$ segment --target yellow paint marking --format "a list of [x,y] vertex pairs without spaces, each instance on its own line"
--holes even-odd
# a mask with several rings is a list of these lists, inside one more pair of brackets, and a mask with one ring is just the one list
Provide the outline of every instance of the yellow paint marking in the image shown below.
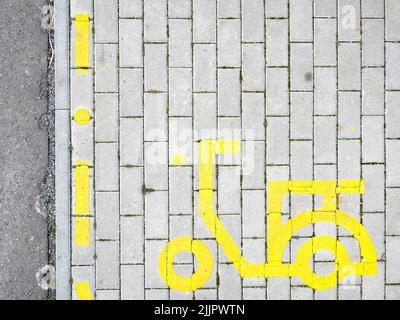
[[[194,240],[190,237],[179,237],[170,241],[160,254],[159,261],[159,266],[160,274],[164,281],[169,284],[170,287],[177,288],[180,290],[185,292],[190,291],[194,291],[203,286],[207,282],[211,275],[214,267],[213,258],[207,246],[201,240]],[[197,271],[190,277],[182,277],[175,272],[173,264],[176,254],[187,251],[192,253],[197,258],[199,265]]]
[[75,218],[75,242],[76,246],[80,247],[85,246],[89,246],[90,242],[90,219],[86,217],[84,218]]
[[77,161],[75,171],[75,214],[80,215],[90,215],[89,202],[89,162],[85,161]]
[[[354,275],[375,275],[377,271],[377,259],[374,246],[368,233],[361,223],[348,214],[337,209],[337,194],[343,193],[360,194],[364,192],[364,182],[356,180],[326,181],[269,181],[268,186],[268,210],[267,214],[268,242],[267,262],[255,263],[249,263],[245,257],[241,255],[240,249],[218,217],[214,210],[214,158],[216,154],[233,153],[240,153],[240,141],[234,140],[207,140],[200,142],[200,170],[199,179],[200,215],[206,225],[233,265],[239,271],[240,277],[286,277],[299,276],[305,284],[316,290],[326,290],[334,287],[347,276]],[[196,254],[190,246],[195,241],[188,237],[179,237],[170,241],[164,249],[159,259],[159,270],[162,277],[169,287],[182,291],[195,290],[205,284],[211,275],[212,256],[206,253],[208,249],[201,249],[198,271],[192,277],[186,278],[175,274],[173,267],[173,260],[176,254],[183,251],[191,251]],[[326,236],[316,236],[312,237],[300,247],[294,263],[283,263],[283,255],[290,240],[298,231],[305,227],[320,222],[328,222],[347,229],[359,242],[362,259],[359,263],[350,261],[348,253],[343,244],[334,237]],[[289,193],[298,194],[318,194],[323,196],[323,202],[322,207],[315,210],[307,210],[283,224],[282,217],[282,198]],[[310,259],[318,250],[329,250],[335,257],[335,269],[329,276],[317,276],[310,267]],[[200,271],[204,272],[202,277],[195,277]],[[200,246],[201,241],[195,245]]]
[[89,63],[90,47],[89,49],[90,43],[89,37],[90,33],[90,29],[89,14],[77,14],[75,17],[76,34],[75,35],[75,65],[78,69],[77,68],[76,72],[81,73],[88,73]]
[[187,162],[186,156],[184,154],[180,153],[177,153],[172,156],[171,157],[170,161],[172,166],[181,166],[186,164]]
[[74,121],[80,125],[84,125],[88,124],[91,119],[92,118],[88,109],[84,108],[77,108],[73,116]]
[[93,296],[91,292],[90,285],[91,284],[87,281],[83,282],[76,282],[75,285],[75,289],[78,301],[79,300],[93,300]]

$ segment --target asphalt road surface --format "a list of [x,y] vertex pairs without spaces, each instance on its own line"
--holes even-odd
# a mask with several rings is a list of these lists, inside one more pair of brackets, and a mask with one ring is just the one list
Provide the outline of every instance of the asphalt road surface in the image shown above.
[[47,228],[46,217],[37,210],[36,203],[39,196],[41,183],[46,173],[48,147],[47,130],[43,123],[43,116],[47,111],[47,53],[48,45],[47,32],[41,28],[42,13],[41,8],[46,4],[47,0],[1,0],[0,7],[0,166],[0,299],[45,299],[48,293],[39,287],[36,278],[37,271],[47,263]]

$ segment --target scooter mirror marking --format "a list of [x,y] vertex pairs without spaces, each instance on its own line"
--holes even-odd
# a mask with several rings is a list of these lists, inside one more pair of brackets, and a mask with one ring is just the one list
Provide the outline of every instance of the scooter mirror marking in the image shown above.
[[[361,223],[348,214],[337,209],[337,194],[362,194],[364,190],[364,181],[354,180],[328,181],[273,181],[268,183],[268,210],[267,214],[268,238],[267,263],[249,263],[217,215],[214,210],[214,159],[217,154],[235,154],[240,153],[241,140],[205,140],[200,142],[200,171],[199,178],[200,216],[233,265],[238,271],[241,277],[255,278],[260,277],[288,277],[299,276],[307,286],[317,290],[327,290],[334,287],[348,276],[361,275],[359,276],[373,275],[377,274],[377,259],[375,249],[369,234]],[[201,240],[195,240],[190,237],[181,237],[171,240],[163,250],[159,259],[159,273],[169,287],[181,291],[194,291],[203,286],[211,276],[214,263],[212,255],[206,245]],[[334,237],[323,235],[311,237],[300,247],[294,263],[283,263],[283,255],[286,247],[292,237],[302,228],[320,222],[328,222],[347,229],[359,242],[362,259],[358,262],[352,262],[344,245]],[[322,195],[323,201],[322,207],[315,210],[307,210],[282,224],[282,197],[290,193],[295,194],[314,194]],[[190,277],[183,277],[175,273],[173,266],[173,261],[176,254],[186,251],[192,252],[199,260],[198,270]],[[326,276],[319,276],[311,268],[309,262],[313,255],[320,250],[329,250],[335,257],[335,266],[333,272]]]

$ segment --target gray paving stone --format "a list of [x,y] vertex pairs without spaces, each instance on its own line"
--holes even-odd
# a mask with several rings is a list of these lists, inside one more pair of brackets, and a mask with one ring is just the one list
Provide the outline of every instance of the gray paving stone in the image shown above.
[[243,200],[243,209],[242,213],[243,221],[243,237],[247,238],[256,237],[265,237],[265,198],[265,192],[262,190],[244,190],[242,194]]
[[313,41],[313,7],[312,9],[313,1],[311,0],[292,0],[289,2],[290,6],[290,41]]
[[87,74],[82,74],[75,72],[73,69],[70,74],[71,83],[70,84],[70,90],[73,94],[71,96],[71,106],[70,104],[71,112],[71,117],[74,112],[77,108],[85,107],[91,112],[93,112],[93,103],[94,99],[93,86],[93,72],[91,71]]
[[218,19],[218,67],[240,67],[241,65],[241,19]]
[[143,168],[139,167],[134,167],[130,168],[126,167],[120,167],[120,215],[143,215],[143,184],[144,186]]
[[218,0],[217,3],[217,12],[218,18],[240,18],[241,14],[241,0]]
[[289,164],[289,117],[267,117],[267,155],[266,153],[267,160],[267,165],[276,165]]
[[386,286],[386,299],[391,300],[398,300],[400,297],[400,286],[396,285],[389,285],[391,286]]
[[288,16],[288,1],[286,0],[271,0],[266,2],[266,17],[271,18],[287,18]]
[[192,25],[190,20],[180,19],[170,19],[168,27],[169,33],[169,50],[168,54],[169,60],[169,67],[191,67],[192,65]]
[[169,290],[165,289],[151,289],[147,290],[146,288],[145,293],[145,299],[148,300],[167,300],[169,297]]
[[120,166],[138,166],[143,165],[143,120],[140,118],[120,118]]
[[400,67],[398,63],[398,57],[400,53],[400,43],[386,43],[386,90],[396,90],[400,89]]
[[93,18],[93,2],[84,0],[74,0],[70,1],[70,17],[73,18],[75,17],[77,13],[86,13],[90,15],[90,18]]
[[143,24],[142,20],[130,19],[120,19],[119,24],[119,61],[120,67],[143,67],[143,55],[144,55],[142,43],[143,41]]
[[314,89],[314,113],[318,115],[335,115],[337,112],[337,68],[324,68],[315,68],[314,71],[315,82]]
[[339,90],[360,90],[360,74],[361,70],[360,55],[360,43],[340,43],[338,49],[338,65],[339,71],[338,76]]
[[385,116],[386,122],[386,138],[400,138],[400,129],[398,125],[400,118],[400,110],[399,108],[400,96],[398,92],[386,92],[386,118]]
[[200,93],[194,95],[194,130],[195,138],[199,140],[216,138],[217,113],[217,109],[216,94],[212,93]]
[[316,0],[314,3],[314,15],[317,17],[336,17],[337,13],[337,9],[336,7],[337,1],[335,0]]
[[384,55],[384,35],[385,31],[384,26],[384,19],[364,19],[362,28],[362,62],[363,66],[383,66],[385,58]]
[[266,59],[267,66],[288,66],[288,19],[266,19]]
[[144,300],[144,265],[121,265],[121,300]]
[[268,279],[267,294],[267,300],[290,300],[290,279],[286,278],[280,278],[276,277],[278,278],[272,278]]
[[212,44],[194,44],[194,92],[216,92],[216,45]]
[[72,163],[74,164],[78,161],[87,161],[89,164],[89,166],[93,166],[93,142],[94,138],[93,131],[94,133],[93,126],[93,119],[88,124],[83,126],[78,124],[74,121],[71,122],[71,138],[72,150],[71,155]]
[[398,218],[400,215],[400,209],[397,202],[399,198],[400,194],[400,189],[386,189],[386,233],[389,235],[400,235],[400,221]]
[[96,143],[95,150],[96,157],[95,162],[96,171],[95,172],[96,187],[96,191],[119,191],[118,166],[118,143]]
[[217,298],[217,289],[200,289],[195,292],[195,300],[216,300]]
[[288,68],[266,68],[266,89],[268,93],[266,96],[266,113],[268,116],[279,115],[289,115],[289,93]]
[[95,138],[96,142],[118,142],[118,130],[119,132],[118,124],[118,94],[110,94],[95,94],[95,106],[96,110],[95,115]]
[[118,72],[117,68],[118,50],[118,45],[112,44],[96,44],[95,47],[96,52],[95,77],[95,92],[118,92]]
[[361,28],[360,25],[360,16],[361,12],[360,7],[360,0],[338,0],[338,37],[339,41],[359,41],[360,39]]
[[386,187],[400,187],[400,170],[398,164],[400,160],[400,140],[387,140],[386,143]]
[[243,93],[242,98],[242,136],[246,141],[246,133],[251,131],[252,135],[252,139],[257,140],[265,140],[265,127],[264,123],[265,115],[265,108],[264,93]]
[[314,163],[336,163],[336,133],[337,121],[336,117],[326,116],[319,116],[314,118]]
[[264,288],[243,288],[243,300],[266,300],[266,289]]
[[361,2],[362,8],[362,17],[367,18],[383,18],[385,13],[384,0],[364,0]]
[[171,18],[190,18],[192,14],[192,9],[191,4],[192,6],[192,1],[190,0],[169,0],[168,4],[169,16]]
[[336,37],[337,19],[314,19],[314,62],[316,66],[333,66],[337,65],[336,59],[337,57],[337,44]]
[[372,163],[376,162],[380,163],[384,162],[384,116],[363,116],[362,119],[362,158],[363,163]]
[[242,42],[264,42],[264,0],[242,0],[242,4],[241,8],[242,12]]
[[400,23],[398,17],[400,14],[400,4],[398,1],[392,0],[387,0],[389,1],[385,1],[386,11],[385,9],[386,27],[386,40],[389,41],[399,41],[400,39]]
[[340,285],[339,287],[338,294],[339,300],[360,300],[361,298],[361,287],[357,285]]
[[192,167],[170,167],[169,172],[169,214],[186,214],[191,215],[193,210],[192,207]]
[[352,179],[357,180],[360,178],[360,140],[339,140],[338,145],[338,179],[341,180],[345,179],[350,180]]
[[218,79],[219,83],[218,88],[218,116],[240,116],[241,110],[240,112],[241,93],[240,74],[240,70],[236,69],[218,69]]
[[292,169],[291,174],[291,178],[294,180],[312,180],[312,173],[313,169],[312,162],[312,152],[313,154],[312,145],[312,141],[293,141],[290,143],[291,147],[291,158],[290,164]]
[[153,190],[168,190],[168,144],[165,142],[145,142],[145,185],[146,189]]
[[366,212],[383,212],[385,209],[385,203],[384,186],[385,182],[384,171],[384,165],[363,165],[362,169],[363,173],[363,178],[365,181],[365,192],[363,196],[363,210]]
[[385,94],[384,89],[385,84],[384,75],[384,68],[364,68],[362,71],[362,115],[383,115],[384,113]]
[[360,125],[361,127],[360,118],[360,94],[357,92],[339,92],[338,120],[338,138],[360,138]]
[[291,90],[313,90],[313,48],[312,44],[308,43],[291,43],[290,47],[291,53],[290,52],[291,67],[290,72],[291,86]]
[[101,289],[119,289],[120,268],[119,267],[119,245],[118,241],[97,241],[96,244],[96,288]]
[[168,137],[167,128],[167,118],[168,108],[167,104],[168,102],[166,93],[146,93],[144,96],[144,140],[147,141],[167,141]]
[[166,92],[168,87],[167,58],[167,44],[151,44],[145,44],[145,67],[144,71],[145,79],[145,92]]
[[293,139],[313,139],[313,94],[309,92],[291,92],[290,119],[290,137]]
[[119,192],[96,192],[96,240],[119,240]]
[[[382,260],[381,257],[383,257],[385,252],[385,234],[384,236],[385,230],[385,219],[384,214],[378,213],[363,213],[363,224],[370,234],[372,240],[374,244],[378,260]],[[384,270],[379,270],[382,271]]]
[[[144,248],[145,255],[145,268],[144,272],[145,282],[145,289],[158,288],[167,288],[166,284],[162,279],[158,271],[158,269],[153,266],[158,264],[159,255],[166,244],[166,240],[145,240],[145,250]],[[146,299],[154,299],[154,296],[147,296],[147,292],[151,292],[152,290],[146,291]],[[168,292],[166,298],[164,294],[159,298],[164,299],[168,299]]]
[[95,17],[94,21],[95,33],[95,43],[118,43],[118,0],[94,0],[94,13]]
[[400,237],[392,236],[387,236],[386,239],[386,284],[397,284],[400,280],[400,276],[398,272],[400,265],[399,255],[400,255],[399,249],[400,247]]
[[216,0],[193,0],[193,39],[194,43],[216,43]]
[[245,189],[262,189],[264,185],[265,175],[265,141],[247,141],[242,144],[243,150],[252,150],[245,156],[247,157],[242,156],[242,167],[243,171],[242,188]]
[[169,146],[168,144],[169,163],[171,165],[189,165],[193,163],[193,148],[192,144],[193,140],[193,121],[192,117],[169,117]]
[[119,88],[120,106],[120,117],[143,116],[143,69],[120,69],[120,84]]
[[96,290],[96,300],[106,300],[108,301],[119,300],[120,294],[119,290]]
[[153,1],[144,1],[144,40],[148,42],[163,42],[167,40],[167,0],[155,0]]
[[145,239],[168,239],[168,192],[166,191],[156,191],[145,194],[145,223],[146,227],[145,232]]
[[[121,216],[120,223],[120,237],[121,255],[120,259],[122,264],[140,264],[144,263],[144,255],[143,251],[144,243],[144,234],[143,230],[144,226],[144,221],[143,217],[139,216]],[[123,285],[121,289],[123,290]]]
[[242,63],[242,89],[245,91],[263,91],[265,86],[265,76],[263,72],[260,72],[260,70],[264,70],[265,63],[264,50],[264,44],[243,44],[242,49],[243,60]]
[[169,116],[192,116],[192,72],[190,69],[182,68],[170,68],[169,73]]
[[120,18],[142,18],[143,16],[143,1],[141,0],[120,0],[119,3],[119,14]]
[[296,286],[291,288],[291,300],[312,300],[313,298],[313,290],[309,288],[305,287],[296,287]]
[[241,299],[241,279],[238,272],[236,270],[232,265],[228,265],[221,264],[219,267],[219,281],[220,279],[218,290],[220,300],[235,300]]

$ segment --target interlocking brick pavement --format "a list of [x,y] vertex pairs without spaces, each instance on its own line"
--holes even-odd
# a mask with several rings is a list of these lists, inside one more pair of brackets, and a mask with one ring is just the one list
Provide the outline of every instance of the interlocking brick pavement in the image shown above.
[[[395,0],[90,0],[71,0],[71,70],[70,75],[72,214],[72,298],[77,298],[76,282],[88,282],[93,298],[104,299],[400,299],[400,213],[398,204],[400,193],[400,132],[397,125],[400,120],[399,104],[400,76],[398,58],[400,51],[400,2]],[[242,156],[219,157],[216,175],[215,204],[219,217],[249,262],[267,262],[267,184],[275,180],[365,180],[365,194],[339,194],[338,207],[359,220],[367,229],[373,241],[378,259],[378,272],[376,276],[353,277],[324,292],[306,287],[299,277],[242,278],[199,216],[199,141],[206,139],[233,139],[242,140]],[[168,241],[179,236],[190,236],[204,241],[210,250],[215,263],[210,279],[196,292],[182,292],[170,289],[160,276],[158,265],[159,254]],[[291,239],[283,257],[283,262],[293,262],[300,247],[312,236],[324,234],[338,238],[344,245],[353,261],[361,259],[358,242],[348,231],[327,223],[317,223],[304,228]],[[77,183],[75,176],[77,161],[89,161],[89,210],[83,215],[89,219],[89,245],[81,247],[76,244],[76,220],[82,217],[75,210]],[[75,61],[76,14],[89,14],[90,59],[84,73]],[[283,221],[322,204],[319,195],[291,195],[283,202]],[[325,251],[315,255],[311,263],[317,273],[327,275],[333,270],[333,256]],[[198,263],[188,254],[177,256],[174,263],[177,273],[190,277]],[[79,125],[72,118],[77,108],[86,108],[92,117],[86,125]]]

